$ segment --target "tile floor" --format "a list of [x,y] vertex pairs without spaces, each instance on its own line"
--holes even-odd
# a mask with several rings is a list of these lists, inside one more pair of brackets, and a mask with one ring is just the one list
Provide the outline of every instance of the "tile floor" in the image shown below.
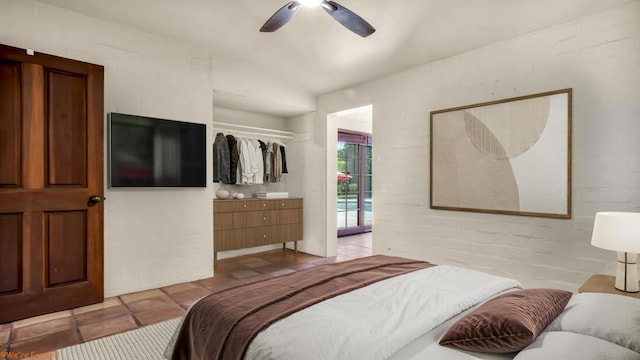
[[324,258],[302,253],[278,250],[218,261],[214,277],[176,285],[108,298],[102,303],[54,313],[0,325],[0,359],[4,359],[7,351],[22,358],[29,354],[45,354],[61,348],[134,329],[158,322],[181,316],[192,303],[201,297],[215,291],[292,272],[326,263],[337,262],[372,255],[371,233],[338,238],[337,257]]

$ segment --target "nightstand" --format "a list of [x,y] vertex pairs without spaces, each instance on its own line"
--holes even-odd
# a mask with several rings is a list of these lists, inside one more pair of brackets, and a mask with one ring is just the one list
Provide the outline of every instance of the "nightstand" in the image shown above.
[[582,293],[594,292],[615,294],[632,297],[640,299],[640,293],[633,293],[625,292],[617,290],[614,286],[615,282],[615,277],[606,275],[593,275],[579,288],[579,292]]

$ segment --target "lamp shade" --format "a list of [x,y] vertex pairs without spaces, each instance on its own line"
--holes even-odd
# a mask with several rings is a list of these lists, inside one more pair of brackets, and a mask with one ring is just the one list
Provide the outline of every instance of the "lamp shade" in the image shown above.
[[595,218],[591,242],[593,246],[609,250],[621,252],[640,253],[640,213],[622,212],[597,212]]

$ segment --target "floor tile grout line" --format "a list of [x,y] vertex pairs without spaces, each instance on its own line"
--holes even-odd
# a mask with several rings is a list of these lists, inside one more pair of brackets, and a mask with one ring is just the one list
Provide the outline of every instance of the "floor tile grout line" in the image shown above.
[[9,336],[7,340],[7,344],[6,345],[7,351],[9,351],[11,347],[11,343],[13,342],[14,333],[15,329],[15,323],[16,323],[15,321],[11,323],[11,324],[9,332]]
[[127,310],[128,314],[133,318],[135,325],[136,323],[136,328],[139,328],[144,326],[137,318],[127,303],[123,300],[121,296],[117,296],[118,298],[124,305]]
[[78,322],[76,316],[75,311],[77,308],[71,310],[72,322],[72,324],[75,328],[78,339],[78,344],[80,344],[84,342],[82,335],[80,331]]
[[178,305],[178,307],[184,308],[181,304],[176,301],[164,288],[159,288],[159,290],[163,293],[176,305]]

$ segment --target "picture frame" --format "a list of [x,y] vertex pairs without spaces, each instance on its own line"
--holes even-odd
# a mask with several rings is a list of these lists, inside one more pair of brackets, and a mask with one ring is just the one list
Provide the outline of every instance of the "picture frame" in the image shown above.
[[430,209],[464,211],[567,219],[571,219],[571,170],[572,88],[434,111],[430,112]]

